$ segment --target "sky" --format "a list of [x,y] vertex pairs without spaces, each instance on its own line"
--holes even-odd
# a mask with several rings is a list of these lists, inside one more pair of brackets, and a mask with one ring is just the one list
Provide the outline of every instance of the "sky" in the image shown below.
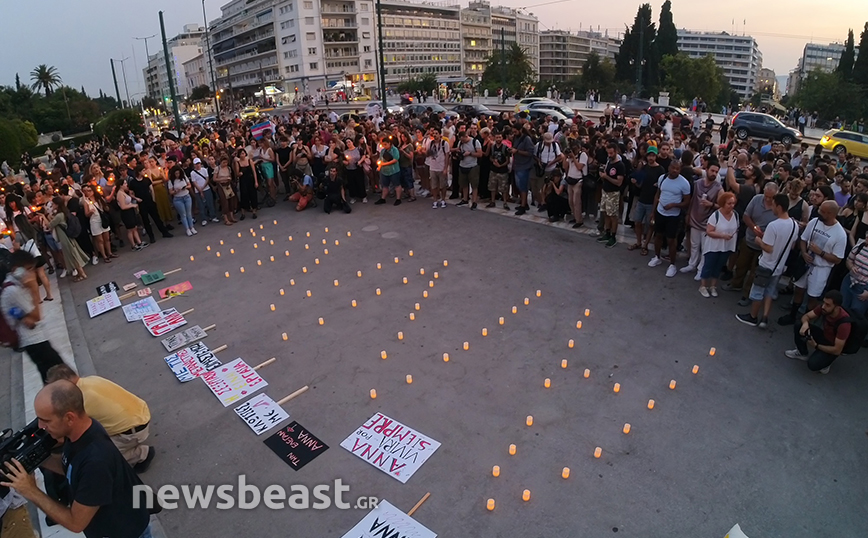
[[[129,57],[124,63],[130,98],[144,91],[142,69],[145,64],[144,42],[132,39],[157,34],[147,42],[152,54],[160,45],[159,11],[164,10],[167,39],[179,33],[185,23],[203,24],[201,0],[152,0],[140,1],[82,0],[59,2],[55,0],[0,0],[3,28],[0,41],[0,85],[14,85],[15,73],[19,74],[22,84],[30,84],[30,72],[39,64],[55,65],[64,82],[74,88],[84,87],[89,95],[97,95],[100,89],[109,94],[114,92],[109,58],[119,60]],[[819,5],[815,0],[773,0],[763,3],[752,0],[729,0],[725,2],[706,0],[672,0],[676,27],[693,30],[733,32],[755,36],[763,56],[763,64],[783,77],[796,65],[806,42],[826,43],[845,40],[848,28],[854,28],[856,43],[868,16],[868,0],[837,0]],[[493,4],[525,8],[540,19],[540,29],[586,30],[592,27],[615,36],[631,23],[641,2],[635,0],[602,0],[605,9],[600,9],[601,1],[569,0],[554,3],[550,0],[492,0]],[[204,0],[210,21],[219,16],[224,0]],[[126,99],[121,66],[116,62],[121,96]],[[653,17],[656,24],[662,0],[652,0]]]

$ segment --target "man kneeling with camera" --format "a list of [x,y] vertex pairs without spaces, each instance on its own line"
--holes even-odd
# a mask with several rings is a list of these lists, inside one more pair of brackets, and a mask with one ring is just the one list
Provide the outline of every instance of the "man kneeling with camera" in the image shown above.
[[47,517],[73,532],[83,532],[87,538],[151,538],[148,510],[144,507],[133,508],[133,487],[142,483],[111,440],[101,425],[86,414],[82,392],[76,385],[66,380],[60,380],[47,385],[37,394],[34,405],[39,424],[52,438],[63,443],[62,456],[52,455],[40,465],[46,469],[65,475],[70,485],[72,502],[71,506],[65,506],[50,498],[37,487],[35,479],[18,460],[12,459],[2,471],[6,476],[0,476],[0,485],[13,488],[45,513]]

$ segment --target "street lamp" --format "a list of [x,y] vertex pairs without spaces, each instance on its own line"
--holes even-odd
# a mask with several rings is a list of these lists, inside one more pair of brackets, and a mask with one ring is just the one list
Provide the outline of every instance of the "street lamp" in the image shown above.
[[131,106],[130,99],[125,71],[125,61],[131,59],[128,57],[118,60],[114,60],[120,62],[122,66],[122,73],[124,82],[127,106]]
[[210,41],[210,34],[205,7],[205,0],[202,0],[203,19],[205,26],[206,47],[208,56],[212,87],[215,96],[214,99],[216,116],[219,120],[220,117],[220,112],[219,99],[217,93],[217,88],[213,62],[213,58]]

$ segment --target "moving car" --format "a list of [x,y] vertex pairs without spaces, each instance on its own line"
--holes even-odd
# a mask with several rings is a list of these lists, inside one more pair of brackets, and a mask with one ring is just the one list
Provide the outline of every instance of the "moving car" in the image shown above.
[[529,104],[542,101],[551,103],[556,104],[551,99],[544,97],[525,97],[518,102],[515,106],[514,111],[517,113],[527,109]]
[[446,109],[440,105],[435,103],[417,103],[404,107],[404,115],[409,117],[412,114],[419,116],[426,112],[427,108],[431,108],[434,114],[438,114],[441,112],[445,112],[447,117],[455,118],[459,117],[457,112]]
[[629,98],[624,103],[620,103],[619,106],[623,115],[629,117],[637,117],[654,105],[651,101],[643,99],[633,98]]
[[653,118],[658,114],[664,115],[669,114],[673,118],[680,118],[687,115],[685,111],[679,108],[673,106],[663,105],[654,105],[648,108],[648,112]]
[[737,138],[743,140],[749,137],[769,138],[773,138],[780,141],[785,144],[790,144],[802,138],[802,134],[798,130],[786,126],[777,119],[768,114],[753,112],[739,112],[733,117],[731,129],[735,132]]
[[470,118],[479,117],[498,117],[499,113],[492,110],[486,106],[481,104],[459,104],[451,108],[452,111]]
[[247,107],[242,110],[239,117],[243,120],[251,118],[254,118],[259,115],[259,109],[256,107]]
[[833,152],[837,155],[848,154],[848,153],[861,158],[868,158],[868,135],[850,131],[833,129],[824,133],[820,141],[820,145],[824,148]]

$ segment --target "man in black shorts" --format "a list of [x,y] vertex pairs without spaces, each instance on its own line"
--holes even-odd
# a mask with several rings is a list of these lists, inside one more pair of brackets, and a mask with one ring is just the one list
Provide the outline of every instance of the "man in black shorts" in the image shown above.
[[668,242],[670,263],[666,273],[666,277],[674,277],[677,272],[675,264],[677,253],[677,239],[680,215],[689,206],[691,189],[690,184],[681,174],[681,163],[676,160],[670,164],[667,176],[660,179],[655,197],[655,215],[651,218],[655,233],[655,255],[648,263],[648,267],[655,267],[662,264],[661,252],[664,236]]

